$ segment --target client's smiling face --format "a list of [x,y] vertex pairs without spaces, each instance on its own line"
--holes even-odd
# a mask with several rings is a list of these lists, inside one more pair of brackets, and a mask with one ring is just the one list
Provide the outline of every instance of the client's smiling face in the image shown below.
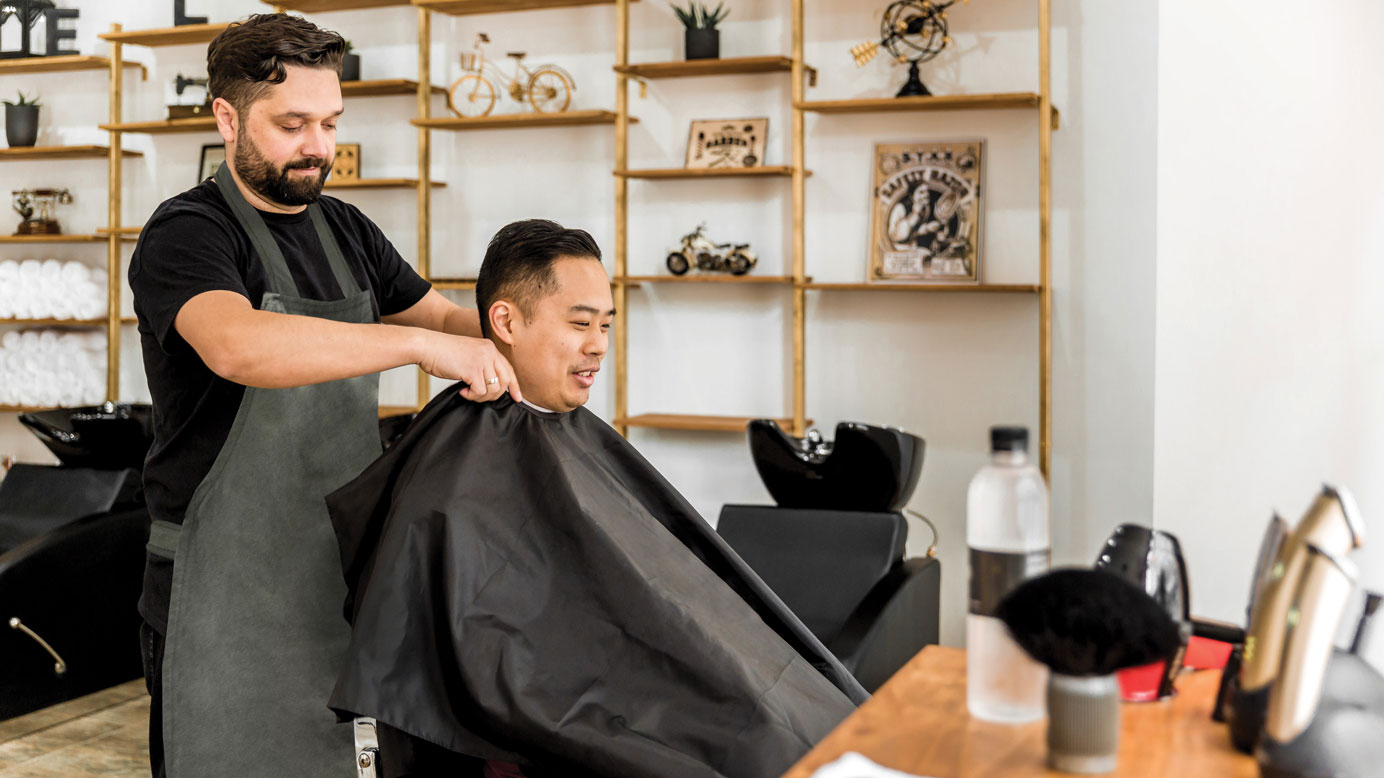
[[553,411],[568,412],[586,403],[609,344],[609,333],[615,314],[609,281],[602,263],[595,259],[563,257],[556,260],[552,266],[556,289],[535,301],[529,317],[512,308],[510,327],[499,335],[508,345],[509,357],[525,399],[534,404]]

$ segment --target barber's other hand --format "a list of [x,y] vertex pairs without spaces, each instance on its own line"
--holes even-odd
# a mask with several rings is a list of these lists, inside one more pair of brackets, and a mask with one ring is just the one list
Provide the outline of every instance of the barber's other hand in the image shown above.
[[493,401],[508,391],[516,401],[522,401],[522,395],[512,367],[489,339],[459,336],[430,330],[419,330],[422,340],[418,364],[421,369],[433,376],[450,380],[459,380],[467,384],[460,393],[465,399],[478,402]]

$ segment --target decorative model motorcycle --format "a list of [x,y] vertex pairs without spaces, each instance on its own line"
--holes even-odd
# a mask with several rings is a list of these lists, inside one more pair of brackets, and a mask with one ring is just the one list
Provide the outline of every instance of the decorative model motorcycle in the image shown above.
[[716,243],[705,237],[705,222],[692,232],[683,236],[680,249],[670,252],[666,261],[669,271],[675,275],[684,275],[693,267],[706,272],[728,272],[734,275],[743,275],[757,264],[757,256],[748,250],[750,244]]

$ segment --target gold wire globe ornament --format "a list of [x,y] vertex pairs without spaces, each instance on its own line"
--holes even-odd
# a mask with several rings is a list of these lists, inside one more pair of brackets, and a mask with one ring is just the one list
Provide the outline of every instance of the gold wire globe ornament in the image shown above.
[[[935,59],[952,41],[948,34],[946,10],[955,4],[957,0],[942,2],[931,0],[895,0],[882,13],[880,40],[862,43],[851,48],[850,52],[858,68],[873,61],[883,47],[897,63],[909,65],[908,79],[895,96],[927,96],[932,94],[920,79],[918,64]],[[960,0],[968,4],[970,0]]]

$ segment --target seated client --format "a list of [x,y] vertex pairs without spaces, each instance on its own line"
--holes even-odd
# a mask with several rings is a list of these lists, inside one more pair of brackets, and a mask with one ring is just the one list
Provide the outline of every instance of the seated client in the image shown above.
[[451,388],[435,397],[396,444],[357,479],[328,497],[349,589],[346,612],[354,631],[330,705],[341,715],[378,718],[383,733],[380,760],[385,775],[479,775],[484,763],[514,762],[528,776],[602,776],[606,778],[769,778],[780,775],[867,697],[857,682],[651,465],[609,426],[583,407],[607,350],[614,310],[609,281],[590,235],[535,219],[508,225],[491,240],[475,287],[483,329],[513,366],[525,399],[472,404]]

